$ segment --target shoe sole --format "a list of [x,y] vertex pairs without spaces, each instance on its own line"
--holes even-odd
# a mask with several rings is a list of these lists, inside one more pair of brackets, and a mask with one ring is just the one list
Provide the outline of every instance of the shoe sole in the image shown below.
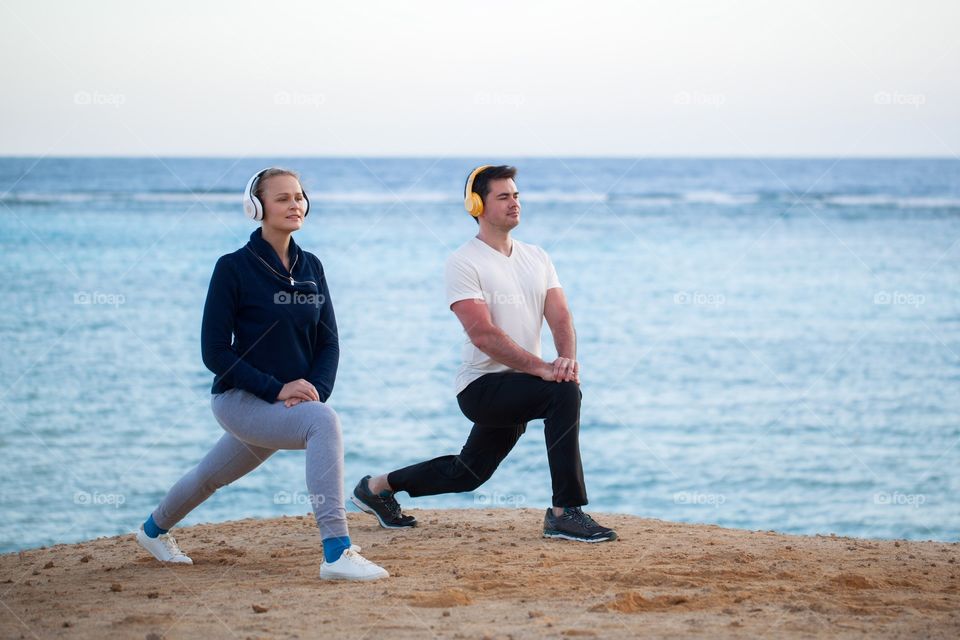
[[389,578],[389,574],[385,575],[368,576],[358,577],[338,576],[340,575],[330,576],[325,576],[321,574],[319,579],[331,581],[337,580],[341,581],[362,582],[372,581]]
[[391,529],[407,529],[416,527],[416,521],[409,525],[392,525],[384,521],[377,512],[363,502],[354,494],[350,498],[351,502],[362,511],[374,515],[382,528]]
[[608,537],[590,539],[573,536],[562,532],[552,531],[543,531],[543,538],[562,539],[579,542],[592,543],[610,542],[618,539],[615,533]]

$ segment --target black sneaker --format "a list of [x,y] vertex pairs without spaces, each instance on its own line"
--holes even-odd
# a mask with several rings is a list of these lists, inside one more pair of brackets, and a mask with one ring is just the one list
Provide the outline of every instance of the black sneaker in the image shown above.
[[370,475],[363,477],[355,488],[350,499],[362,511],[375,515],[380,523],[381,527],[390,529],[416,527],[417,523],[416,519],[412,516],[402,514],[400,506],[392,494],[388,498],[373,494],[369,488]]
[[567,507],[561,516],[554,516],[552,508],[548,508],[545,515],[543,537],[557,538],[592,543],[617,540],[616,532],[600,525],[595,521],[579,507]]

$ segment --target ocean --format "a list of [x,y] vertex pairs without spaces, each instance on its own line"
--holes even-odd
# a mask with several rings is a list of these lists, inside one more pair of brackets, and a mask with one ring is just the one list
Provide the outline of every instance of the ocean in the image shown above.
[[[518,166],[523,216],[515,237],[545,247],[555,263],[575,317],[582,371],[581,445],[590,503],[588,510],[778,532],[957,541],[960,528],[960,161],[947,159],[616,159],[496,158]],[[461,208],[462,183],[471,166],[491,159],[225,158],[0,158],[0,552],[133,532],[174,482],[197,462],[222,433],[208,406],[212,375],[200,360],[199,329],[207,284],[216,258],[243,245],[255,225],[241,214],[240,193],[251,173],[273,163],[300,171],[313,208],[296,242],[322,258],[342,335],[340,369],[331,403],[343,420],[347,491],[362,477],[459,450],[471,425],[459,412],[452,387],[463,333],[444,301],[443,266],[446,256],[475,233],[476,225]],[[219,491],[180,524],[307,513],[303,451],[279,452],[252,474]],[[551,493],[540,421],[533,424],[491,480],[474,493],[399,499],[405,507],[547,507]],[[554,351],[545,331],[544,356]]]

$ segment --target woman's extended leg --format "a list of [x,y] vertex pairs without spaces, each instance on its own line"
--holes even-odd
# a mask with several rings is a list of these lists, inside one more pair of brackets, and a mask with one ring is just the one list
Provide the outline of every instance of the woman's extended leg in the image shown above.
[[254,446],[241,441],[228,432],[224,434],[198,465],[182,477],[169,491],[152,514],[154,523],[162,529],[169,530],[218,489],[233,482],[253,470],[274,453],[275,449]]

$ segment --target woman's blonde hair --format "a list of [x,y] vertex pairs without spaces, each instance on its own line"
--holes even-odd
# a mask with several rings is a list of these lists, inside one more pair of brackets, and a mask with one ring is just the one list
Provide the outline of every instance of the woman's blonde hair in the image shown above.
[[265,183],[269,178],[280,176],[291,176],[300,182],[300,175],[294,171],[282,168],[270,168],[264,172],[257,181],[256,188],[253,194],[262,201],[262,195]]

